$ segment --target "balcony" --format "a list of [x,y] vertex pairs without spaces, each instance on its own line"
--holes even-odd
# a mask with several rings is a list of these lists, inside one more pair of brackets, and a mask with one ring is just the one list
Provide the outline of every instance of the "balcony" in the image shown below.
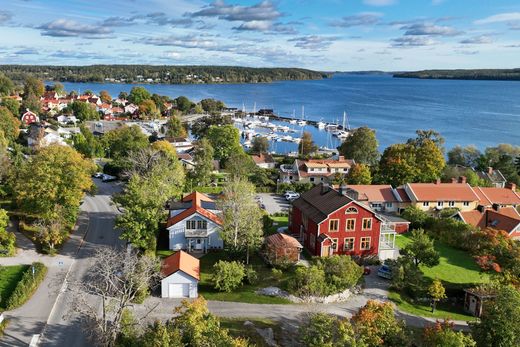
[[185,237],[189,238],[196,237],[207,237],[208,235],[208,229],[185,229]]

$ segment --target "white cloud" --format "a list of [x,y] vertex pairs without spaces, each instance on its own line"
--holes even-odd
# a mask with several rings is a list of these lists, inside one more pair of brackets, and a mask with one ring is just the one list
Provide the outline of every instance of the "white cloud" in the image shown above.
[[489,24],[505,22],[511,22],[520,21],[520,12],[511,12],[509,13],[503,13],[494,15],[478,20],[477,20],[473,23],[480,25],[485,24]]
[[363,0],[363,2],[365,5],[374,6],[388,6],[393,5],[398,2],[396,1],[398,0]]

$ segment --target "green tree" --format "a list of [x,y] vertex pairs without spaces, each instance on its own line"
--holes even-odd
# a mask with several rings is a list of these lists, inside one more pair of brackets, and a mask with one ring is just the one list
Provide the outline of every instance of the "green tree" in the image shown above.
[[148,138],[144,135],[139,127],[135,125],[131,126],[132,127],[125,126],[109,131],[103,136],[103,140],[104,146],[109,153],[110,157],[117,159],[126,158],[130,152],[139,150],[147,147],[149,143]]
[[419,267],[421,264],[428,267],[432,267],[439,264],[439,253],[435,249],[433,240],[421,229],[412,230],[411,235],[411,242],[399,251],[403,255],[401,256],[411,259],[416,267]]
[[425,212],[418,208],[414,206],[408,206],[402,213],[402,217],[407,220],[410,221],[411,225],[410,225],[412,229],[416,229],[424,227],[424,225],[429,217],[429,215]]
[[11,79],[6,76],[5,74],[1,73],[0,74],[0,96],[9,96],[14,90],[14,84]]
[[298,150],[299,154],[303,156],[307,156],[317,151],[318,147],[315,144],[313,140],[312,135],[310,132],[303,132],[301,139],[301,140],[298,146]]
[[16,250],[15,245],[16,238],[14,233],[7,231],[8,221],[9,223],[9,218],[6,210],[0,208],[0,256],[10,256],[14,255]]
[[173,328],[171,322],[164,323],[160,321],[156,321],[146,327],[142,336],[140,337],[134,337],[135,346],[138,346],[140,342],[142,346],[159,347],[184,347],[181,334],[179,330]]
[[118,98],[122,100],[127,100],[129,96],[130,95],[126,92],[123,91],[118,94]]
[[108,91],[104,90],[101,90],[99,96],[102,102],[110,104],[112,103],[112,98]]
[[58,218],[58,214],[68,223],[74,223],[82,197],[92,186],[91,175],[95,169],[95,165],[90,161],[84,159],[80,154],[70,147],[57,145],[51,145],[42,149],[19,167],[14,178],[13,190],[17,205],[21,211],[30,215],[36,215],[47,222]]
[[95,120],[99,119],[99,114],[96,110],[94,106],[92,104],[80,101],[74,101],[74,102],[69,105],[71,106],[69,106],[73,113],[80,121]]
[[499,290],[496,298],[487,302],[484,307],[483,313],[480,322],[470,323],[472,334],[479,347],[507,347],[520,345],[520,327],[517,323],[520,318],[520,292],[515,288],[511,286],[506,286]]
[[250,253],[258,249],[261,245],[263,240],[262,221],[262,213],[258,205],[254,200],[255,194],[255,188],[249,181],[238,178],[232,178],[224,187],[221,199],[219,201],[219,206],[222,211],[223,224],[221,235],[225,243],[234,250],[245,253],[246,264],[249,264],[249,257]]
[[350,256],[346,255],[334,255],[330,257],[317,258],[316,265],[324,270],[327,286],[331,293],[337,293],[343,291],[356,285],[363,275],[363,269],[352,260]]
[[213,265],[213,269],[212,280],[214,284],[215,289],[226,292],[230,293],[241,285],[245,277],[245,268],[243,264],[236,261],[231,261],[229,262],[220,260]]
[[238,129],[232,125],[226,125],[222,126],[210,126],[208,132],[207,137],[211,144],[214,150],[214,155],[217,160],[224,162],[230,157],[232,153],[241,150],[240,140],[239,133]]
[[221,101],[210,98],[208,99],[204,99],[200,101],[201,106],[203,110],[209,113],[213,113],[216,112],[221,111],[226,107],[224,103]]
[[176,108],[184,114],[188,113],[191,109],[195,106],[193,102],[188,99],[188,98],[184,96],[180,96],[174,100],[176,107]]
[[185,128],[182,123],[181,118],[177,115],[174,115],[170,116],[165,125],[166,129],[166,136],[171,137],[187,137],[187,132]]
[[436,305],[437,302],[441,300],[446,298],[445,289],[440,280],[436,279],[435,278],[428,288],[428,294],[432,300],[433,302],[432,309],[432,313],[434,312]]
[[206,186],[210,184],[211,180],[211,174],[213,171],[213,158],[214,152],[213,148],[210,143],[206,138],[202,138],[202,139],[196,142],[195,147],[194,153],[195,169],[189,172],[190,178],[193,179],[194,183],[200,186]]
[[418,144],[415,148],[415,163],[417,170],[417,174],[415,178],[415,182],[431,182],[441,177],[442,172],[445,166],[445,159],[442,150],[433,140],[425,139]]
[[102,157],[104,154],[104,149],[101,143],[83,123],[80,127],[80,133],[73,135],[71,139],[74,147],[77,151],[83,155],[88,158]]
[[140,86],[136,86],[132,88],[128,97],[128,101],[133,104],[138,105],[142,104],[143,101],[151,99],[151,95],[146,89],[146,88]]
[[63,95],[65,90],[63,84],[59,82],[54,82],[53,86],[51,87],[53,91],[54,91],[59,95]]
[[289,283],[289,290],[294,294],[300,297],[305,298],[312,296],[323,296],[327,292],[325,276],[323,269],[315,265],[308,267],[298,266],[295,271],[294,279]]
[[440,133],[432,129],[427,130],[416,130],[416,138],[409,139],[407,143],[412,144],[416,147],[420,147],[424,145],[425,141],[431,141],[440,149],[443,154],[444,152],[443,148],[445,140],[440,134]]
[[458,145],[449,150],[447,154],[448,158],[448,165],[461,165],[467,167],[475,167],[478,165],[478,161],[482,154],[475,146],[470,146],[462,147]]
[[359,185],[367,185],[371,184],[372,180],[370,169],[367,164],[356,164],[352,166],[347,175],[346,180],[348,184]]
[[1,101],[0,106],[3,106],[7,108],[14,116],[18,116],[20,113],[20,106],[21,106],[19,101],[15,99],[6,98]]
[[354,347],[357,345],[355,341],[353,328],[348,319],[340,319],[331,315],[323,313],[310,314],[309,319],[304,324],[300,326],[299,331],[300,339],[305,347],[333,347],[337,346],[350,347]]
[[17,139],[19,134],[21,122],[15,117],[13,115],[6,107],[0,107],[0,129],[3,130],[3,133],[7,141],[11,144]]
[[242,178],[246,178],[250,175],[256,171],[256,165],[253,160],[249,155],[244,152],[242,148],[240,148],[236,151],[232,152],[228,158],[225,163],[225,169],[230,173],[231,177]]
[[417,168],[415,164],[415,152],[410,144],[395,144],[386,148],[380,160],[379,167],[379,173],[377,179],[380,183],[392,184],[395,187],[409,182],[413,182],[417,176]]
[[191,126],[191,131],[192,135],[199,139],[206,137],[208,133],[211,126],[217,126],[232,125],[233,122],[230,116],[214,115],[210,116],[204,117],[194,122]]
[[33,95],[39,98],[43,95],[45,91],[45,87],[43,83],[40,79],[36,78],[33,76],[29,76],[25,79],[24,88],[24,98],[30,96],[28,95]]
[[423,331],[423,347],[475,347],[476,343],[471,336],[465,334],[461,331],[454,331],[454,324],[448,321],[440,322],[438,321],[432,326],[425,327]]
[[267,153],[269,150],[269,142],[267,138],[263,136],[256,136],[252,141],[252,145],[251,152],[260,154],[263,153]]
[[41,112],[41,106],[40,97],[33,94],[27,94],[29,95],[24,95],[21,108],[22,108],[22,112],[26,112],[24,111],[29,110],[37,114]]
[[355,162],[372,166],[376,164],[379,157],[378,146],[378,140],[377,142],[375,131],[367,127],[360,127],[353,131],[351,135],[345,139],[339,149],[340,154],[347,158],[355,160]]

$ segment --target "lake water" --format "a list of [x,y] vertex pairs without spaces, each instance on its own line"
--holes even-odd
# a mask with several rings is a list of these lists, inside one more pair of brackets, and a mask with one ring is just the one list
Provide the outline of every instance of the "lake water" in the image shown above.
[[[303,105],[306,119],[342,122],[343,112],[347,111],[350,127],[367,126],[376,130],[381,149],[391,144],[405,141],[414,135],[416,129],[436,129],[446,138],[446,147],[450,148],[456,145],[475,145],[481,149],[501,143],[520,145],[520,81],[473,81],[398,79],[387,75],[365,75],[337,74],[333,78],[315,81],[287,81],[264,84],[186,85],[143,85],[151,92],[174,98],[182,94],[195,101],[205,98],[214,98],[224,101],[227,106],[241,109],[244,104],[247,111],[252,111],[255,103],[257,109],[264,108],[274,109],[275,113],[284,116],[295,114],[299,119]],[[64,83],[66,90],[84,91],[89,89],[95,92],[107,89],[114,98],[121,91],[129,91],[135,84]],[[325,131],[308,126],[304,129],[311,131],[317,144],[332,146]],[[280,143],[279,151],[293,150],[296,145]],[[301,127],[293,126],[297,130],[301,131]]]

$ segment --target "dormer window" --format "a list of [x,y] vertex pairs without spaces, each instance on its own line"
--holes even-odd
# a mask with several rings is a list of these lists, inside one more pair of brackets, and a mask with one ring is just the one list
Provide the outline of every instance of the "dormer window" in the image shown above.
[[358,212],[357,208],[353,207],[349,207],[346,211],[345,213],[348,214],[357,214]]

